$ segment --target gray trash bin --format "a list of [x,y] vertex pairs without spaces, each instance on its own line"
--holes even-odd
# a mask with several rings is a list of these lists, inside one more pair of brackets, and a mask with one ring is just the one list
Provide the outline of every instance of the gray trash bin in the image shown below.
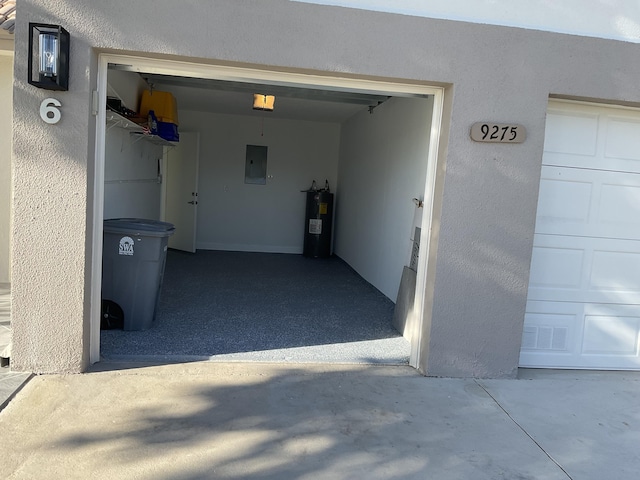
[[104,220],[102,291],[102,299],[114,302],[120,306],[124,314],[123,330],[146,330],[150,328],[154,319],[165,267],[168,238],[176,231],[173,224],[153,220],[130,218]]

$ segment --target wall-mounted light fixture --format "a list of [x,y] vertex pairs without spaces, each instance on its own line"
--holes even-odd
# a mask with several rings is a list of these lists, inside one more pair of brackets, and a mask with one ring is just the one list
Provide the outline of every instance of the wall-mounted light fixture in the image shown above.
[[51,90],[68,90],[69,70],[69,57],[70,35],[64,28],[56,25],[29,23],[28,82],[36,87]]
[[273,111],[274,109],[275,96],[271,95],[258,94],[254,94],[253,110]]

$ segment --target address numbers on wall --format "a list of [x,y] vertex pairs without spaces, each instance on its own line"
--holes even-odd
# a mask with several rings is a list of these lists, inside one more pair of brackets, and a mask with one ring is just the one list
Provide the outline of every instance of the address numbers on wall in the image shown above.
[[479,142],[500,143],[521,143],[525,141],[526,137],[526,131],[524,126],[516,124],[504,124],[485,122],[479,122],[472,125],[470,133],[472,140]]
[[60,101],[56,99],[52,98],[47,98],[42,101],[40,108],[40,115],[43,121],[49,124],[55,124],[59,122],[61,118],[61,112],[59,108],[62,106]]

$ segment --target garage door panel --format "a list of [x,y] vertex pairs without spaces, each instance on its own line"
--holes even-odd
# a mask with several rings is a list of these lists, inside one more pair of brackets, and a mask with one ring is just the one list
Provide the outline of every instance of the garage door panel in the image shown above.
[[526,351],[551,351],[569,353],[574,354],[573,348],[576,343],[575,339],[579,332],[582,315],[582,305],[575,303],[559,303],[553,308],[549,308],[549,302],[528,301],[525,327],[523,333],[522,349]]
[[549,110],[545,132],[545,149],[543,163],[547,165],[640,173],[640,121],[635,113],[620,113],[608,108],[602,108],[590,113],[573,105],[565,110]]
[[536,233],[544,234],[600,237],[622,239],[640,239],[640,175],[626,173],[598,171],[583,169],[543,166],[541,176],[536,227]]
[[528,296],[529,300],[630,304],[640,304],[640,242],[627,240],[615,240],[603,238],[577,237],[554,235],[542,235],[536,234],[534,238]]
[[632,160],[638,162],[638,166],[635,168],[640,168],[640,121],[636,118],[624,118],[613,116],[606,117],[607,124],[607,128],[605,144],[605,158],[609,160]]
[[624,357],[608,355],[576,355],[554,352],[547,352],[539,351],[535,352],[522,350],[520,357],[520,366],[528,368],[582,369],[607,370],[640,370],[640,357],[636,356],[624,356]]
[[591,304],[562,302],[546,302],[528,301],[520,360],[520,366],[537,367],[572,368],[635,369],[640,368],[640,306]]
[[[576,291],[581,288],[583,266],[584,262],[584,250],[573,248],[567,248],[560,246],[551,246],[553,242],[548,242],[546,246],[534,246],[532,254],[532,262],[529,285],[529,289],[572,289]],[[530,295],[535,292],[530,291]],[[534,294],[534,299],[538,299]]]
[[545,133],[545,152],[571,155],[578,156],[595,156],[597,149],[598,115],[590,112],[576,112],[552,111],[550,110],[547,115]]
[[638,339],[640,328],[640,317],[632,317],[596,315],[586,315],[584,321],[584,330],[582,342],[582,354],[591,355],[622,356],[638,356]]
[[635,304],[640,303],[640,253],[625,251],[601,251],[595,250],[592,254],[592,258],[588,286],[588,290],[593,293],[600,292],[614,300],[610,303],[620,303]]
[[600,197],[597,206],[596,223],[603,226],[610,225],[617,225],[621,228],[627,227],[633,229],[630,234],[635,236],[640,228],[640,184],[636,185],[629,184],[631,180],[640,180],[640,179],[631,178],[617,183],[608,183],[600,185]]
[[[545,227],[547,223],[572,222],[582,226],[588,222],[589,210],[589,200],[592,195],[592,182],[583,181],[567,178],[566,174],[564,178],[550,178],[546,176],[541,178],[540,187],[538,209],[538,221],[541,222],[541,227]],[[547,174],[552,173],[547,171]]]

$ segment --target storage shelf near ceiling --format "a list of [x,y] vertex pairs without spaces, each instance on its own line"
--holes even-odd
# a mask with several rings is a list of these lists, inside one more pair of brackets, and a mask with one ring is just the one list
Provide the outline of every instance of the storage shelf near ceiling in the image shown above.
[[116,127],[129,131],[130,135],[138,141],[140,139],[161,146],[174,147],[175,143],[167,141],[160,136],[149,134],[147,129],[127,118],[113,111],[108,110],[106,114],[106,121],[108,129]]

